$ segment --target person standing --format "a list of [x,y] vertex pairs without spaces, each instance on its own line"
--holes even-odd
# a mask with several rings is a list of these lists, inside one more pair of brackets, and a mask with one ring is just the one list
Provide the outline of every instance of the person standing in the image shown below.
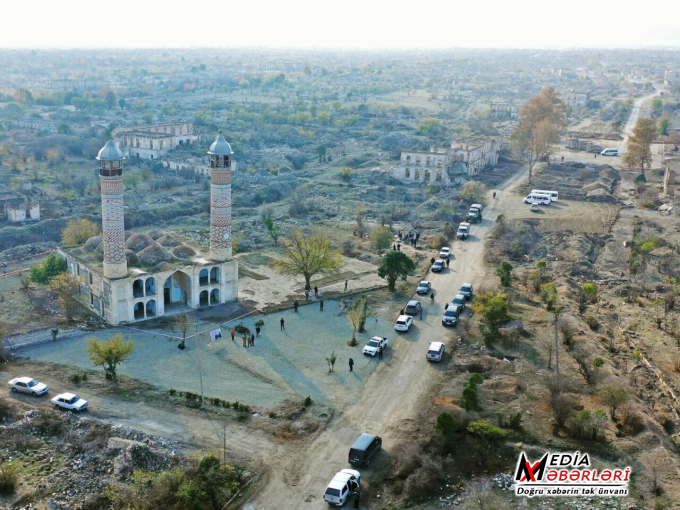
[[383,359],[383,347],[382,344],[379,348],[378,353],[378,359],[381,360]]
[[400,243],[397,243],[397,251],[400,251],[401,245]]
[[313,288],[314,292],[315,298],[318,298],[318,286],[315,285],[314,290]]
[[352,372],[353,372],[354,360],[351,358],[349,358],[349,371]]
[[2,269],[3,275],[6,275],[7,273],[7,266],[6,262],[3,262],[2,265]]
[[285,330],[285,322],[283,316],[280,321],[280,328],[282,331]]
[[561,161],[563,164],[564,160],[564,156],[561,157]]
[[294,311],[296,313],[298,312],[298,308],[299,304],[297,299],[295,299],[293,303]]
[[261,336],[261,330],[260,326],[256,326],[256,336],[259,337]]
[[435,300],[435,297],[433,292],[432,291],[430,298],[431,296],[431,304],[434,304]]
[[448,269],[450,264],[450,260],[448,257],[446,260],[446,266]]
[[230,332],[232,341],[236,340],[235,339],[235,333],[236,333],[234,328],[232,328]]
[[497,198],[496,197],[496,193],[497,194],[495,190],[493,193],[493,199]]
[[358,488],[353,492],[353,508],[355,509],[359,509],[360,507],[360,492]]
[[420,311],[420,320],[424,319],[423,318],[423,310],[421,306]]
[[248,338],[249,338],[247,334],[243,334],[242,340],[243,342],[243,347],[248,347]]
[[251,334],[250,342],[250,346],[254,348],[255,336],[254,334]]
[[344,291],[347,292],[348,290],[348,280],[345,280],[344,287]]
[[324,302],[322,298],[320,301],[320,311],[323,311],[324,309]]

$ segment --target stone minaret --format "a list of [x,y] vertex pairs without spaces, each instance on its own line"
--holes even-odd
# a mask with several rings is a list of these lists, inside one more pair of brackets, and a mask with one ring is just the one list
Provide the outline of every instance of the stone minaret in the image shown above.
[[209,150],[211,170],[211,208],[210,231],[210,258],[216,262],[224,262],[232,259],[232,252],[231,229],[232,225],[231,210],[231,162],[233,151],[222,135],[221,130]]
[[127,277],[127,263],[125,251],[124,213],[123,192],[123,154],[115,145],[112,139],[99,151],[97,158],[100,162],[100,175],[102,210],[102,233],[104,248],[103,268],[104,276],[111,279]]

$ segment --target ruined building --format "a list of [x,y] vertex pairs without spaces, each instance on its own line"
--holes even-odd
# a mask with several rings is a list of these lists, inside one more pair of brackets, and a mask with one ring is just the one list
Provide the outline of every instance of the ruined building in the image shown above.
[[165,315],[173,312],[215,305],[235,300],[238,292],[238,262],[232,258],[231,231],[231,188],[232,150],[220,132],[209,150],[211,173],[210,230],[210,251],[174,234],[155,231],[129,234],[124,229],[123,172],[124,154],[110,139],[98,154],[102,209],[102,235],[91,238],[84,245],[60,248],[58,254],[66,259],[68,271],[82,282],[78,298],[94,312],[111,324],[128,323]]
[[156,160],[166,155],[168,150],[185,145],[192,145],[198,141],[198,136],[193,133],[193,123],[165,123],[161,124],[122,127],[113,130],[114,141],[126,157],[133,158]]

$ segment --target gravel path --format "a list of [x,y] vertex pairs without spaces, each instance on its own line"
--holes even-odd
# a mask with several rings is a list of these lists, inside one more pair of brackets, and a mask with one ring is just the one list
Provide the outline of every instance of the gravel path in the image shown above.
[[[367,333],[356,335],[360,345],[354,348],[346,346],[351,334],[351,329],[345,316],[333,314],[339,309],[339,302],[327,301],[324,312],[320,312],[318,303],[301,306],[296,314],[291,310],[244,319],[242,324],[255,332],[254,322],[261,317],[265,323],[261,337],[255,339],[255,348],[244,348],[239,337],[233,343],[229,336],[230,327],[222,327],[222,340],[211,343],[206,333],[199,338],[199,349],[203,370],[204,391],[206,395],[244,403],[259,409],[274,406],[291,396],[303,398],[309,395],[315,400],[339,408],[356,400],[364,384],[379,362],[362,355],[361,350],[366,340],[375,333],[393,338],[392,326],[380,318],[377,329],[372,318]],[[164,389],[199,392],[198,367],[194,339],[187,340],[187,350],[179,351],[176,341],[141,331],[114,329],[89,335],[105,340],[120,331],[140,344],[130,360],[120,366],[119,373],[143,380]],[[19,350],[18,354],[39,360],[86,368],[93,367],[85,351],[88,335],[29,347]],[[325,358],[334,351],[337,357],[335,374],[329,374]],[[352,356],[356,363],[354,372],[348,373],[348,358]],[[210,326],[208,322],[200,322],[199,331]],[[279,321],[283,317],[285,321],[285,331],[281,331]],[[391,355],[389,348],[383,362],[389,363]]]

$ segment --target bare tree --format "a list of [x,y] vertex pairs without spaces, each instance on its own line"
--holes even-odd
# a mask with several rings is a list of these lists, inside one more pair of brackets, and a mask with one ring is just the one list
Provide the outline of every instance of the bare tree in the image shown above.
[[547,353],[549,357],[548,369],[551,369],[552,355],[555,348],[556,344],[552,338],[542,338],[540,341],[540,345]]

